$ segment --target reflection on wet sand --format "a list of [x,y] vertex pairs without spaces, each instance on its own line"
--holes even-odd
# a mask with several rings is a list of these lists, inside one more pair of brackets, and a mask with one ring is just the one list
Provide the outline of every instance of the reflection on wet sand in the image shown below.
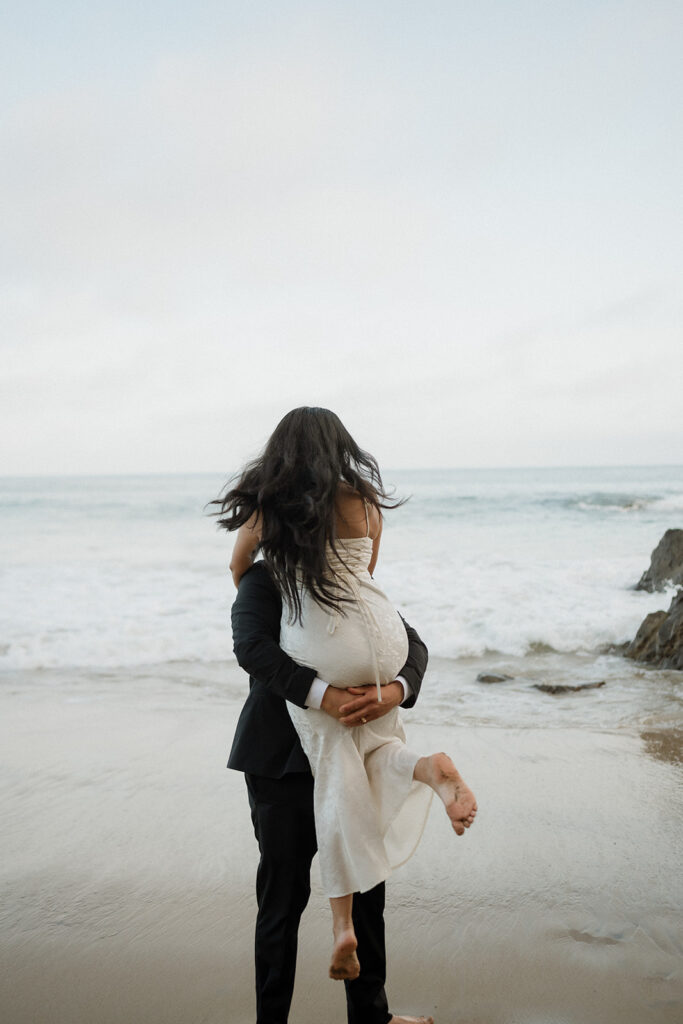
[[675,728],[641,732],[641,736],[646,753],[655,759],[677,765],[683,766],[683,729]]

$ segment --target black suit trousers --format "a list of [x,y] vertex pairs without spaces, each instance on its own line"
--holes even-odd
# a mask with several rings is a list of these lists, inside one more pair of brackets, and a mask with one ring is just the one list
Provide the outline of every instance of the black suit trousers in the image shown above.
[[[258,910],[255,934],[257,1024],[286,1024],[293,994],[299,921],[310,896],[310,867],[317,848],[313,807],[313,779],[309,773],[296,773],[273,779],[245,774],[254,829],[260,852],[256,887]],[[353,911],[361,973],[358,979],[345,982],[348,1024],[387,1024],[390,1018],[385,991],[386,961],[384,933],[384,887],[382,883],[366,893],[354,895]],[[321,979],[325,977],[327,965],[320,960]]]

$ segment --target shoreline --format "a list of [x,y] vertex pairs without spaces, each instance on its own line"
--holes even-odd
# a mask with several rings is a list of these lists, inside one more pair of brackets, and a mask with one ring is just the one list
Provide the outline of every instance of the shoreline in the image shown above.
[[[167,686],[135,698],[123,679],[101,699],[51,687],[0,693],[3,756],[3,886],[0,1008],[11,1024],[112,1024],[128,1018],[155,1024],[249,1024],[253,1019],[252,931],[255,912],[254,879],[258,855],[242,778],[224,767],[240,703],[217,704],[189,688],[180,695]],[[544,728],[541,710],[537,727],[411,725],[410,711],[404,715],[410,744],[420,751],[447,749],[478,797],[480,811],[465,837],[455,837],[435,802],[420,849],[386,884],[389,1003],[395,1012],[433,1013],[438,1024],[672,1024],[683,1012],[680,923],[683,897],[675,871],[683,836],[683,776],[677,730]],[[300,929],[299,967],[291,1020],[301,1024],[345,1021],[342,986],[326,979],[330,924],[314,861],[312,895]]]

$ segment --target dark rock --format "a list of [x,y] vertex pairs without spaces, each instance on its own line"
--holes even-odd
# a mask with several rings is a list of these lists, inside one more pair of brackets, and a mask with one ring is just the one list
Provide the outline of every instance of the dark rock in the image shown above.
[[666,618],[660,627],[657,636],[657,645],[662,658],[659,667],[683,670],[683,590],[679,590],[674,597],[668,610]]
[[683,529],[669,529],[664,534],[657,546],[652,552],[650,566],[642,576],[635,589],[651,592],[663,590],[666,584],[683,585]]
[[647,662],[657,668],[683,670],[683,588],[675,594],[667,611],[650,613],[642,623],[634,639],[625,654],[635,660]]
[[487,684],[503,682],[514,678],[513,676],[503,673],[499,674],[493,673],[479,673],[476,678],[476,681]]
[[634,639],[628,646],[625,652],[626,656],[635,660],[648,661],[656,659],[656,639],[659,628],[667,617],[667,613],[662,610],[648,614],[641,624]]
[[630,645],[629,641],[618,643],[606,643],[598,646],[597,650],[599,654],[620,655],[625,655],[627,650]]
[[555,685],[547,684],[532,684],[535,688],[543,692],[555,695],[570,692],[575,692],[602,687],[605,685],[605,680],[601,681],[577,685],[565,685],[559,684]]

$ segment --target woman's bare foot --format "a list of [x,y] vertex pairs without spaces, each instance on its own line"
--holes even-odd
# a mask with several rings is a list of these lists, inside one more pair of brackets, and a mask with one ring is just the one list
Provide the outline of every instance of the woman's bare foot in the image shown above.
[[352,980],[358,977],[360,973],[360,965],[356,955],[357,941],[353,928],[347,928],[338,932],[335,929],[335,939],[329,973],[330,978],[337,980]]
[[439,753],[419,759],[413,777],[431,786],[444,804],[453,828],[458,835],[464,834],[465,829],[470,827],[476,815],[477,803],[473,793],[464,782],[452,761],[445,753]]
[[416,1017],[400,1015],[399,1016],[393,1015],[388,1023],[389,1024],[434,1024],[434,1020],[432,1016],[426,1017],[422,1016]]

